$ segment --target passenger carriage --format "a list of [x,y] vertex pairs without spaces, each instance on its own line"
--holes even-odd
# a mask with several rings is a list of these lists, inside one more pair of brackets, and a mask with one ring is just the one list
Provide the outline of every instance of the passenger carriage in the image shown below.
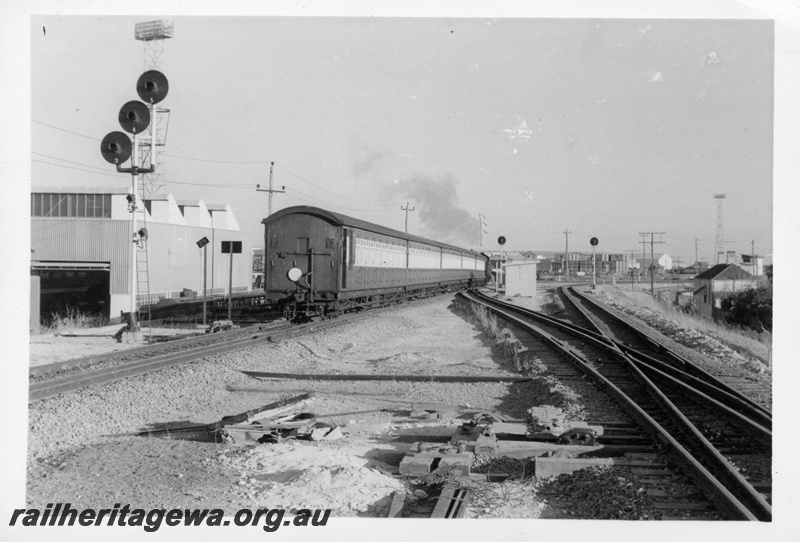
[[261,222],[265,225],[265,293],[268,299],[283,305],[285,316],[292,321],[304,321],[316,316],[326,317],[354,309],[389,303],[449,290],[482,285],[487,281],[487,257],[480,253],[416,236],[315,207],[297,206],[281,210]]

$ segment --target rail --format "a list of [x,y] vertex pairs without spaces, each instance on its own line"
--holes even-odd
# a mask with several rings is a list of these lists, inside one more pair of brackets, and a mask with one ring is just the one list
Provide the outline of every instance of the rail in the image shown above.
[[[535,312],[502,302],[476,292],[461,295],[472,302],[483,304],[508,321],[538,337],[546,344],[557,351],[614,398],[650,433],[668,448],[675,461],[679,464],[730,519],[771,521],[771,506],[707,439],[703,434],[647,375],[637,362],[627,353],[621,351],[612,340],[589,330],[581,330],[576,326],[551,318],[543,318],[549,326],[554,327],[586,344],[602,350],[613,356],[635,379],[641,389],[638,393],[656,398],[663,411],[676,427],[679,437],[668,431],[639,406],[637,402],[611,380],[592,367],[574,346],[566,344],[541,328],[531,323],[531,315]],[[546,316],[536,313],[534,320]],[[694,392],[688,385],[684,391]]]

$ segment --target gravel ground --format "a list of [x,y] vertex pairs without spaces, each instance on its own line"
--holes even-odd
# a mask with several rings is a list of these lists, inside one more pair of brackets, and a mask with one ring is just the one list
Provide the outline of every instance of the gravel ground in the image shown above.
[[[589,384],[557,382],[533,361],[527,369],[538,378],[526,384],[485,383],[457,384],[394,381],[372,382],[253,380],[238,370],[315,373],[518,375],[511,361],[466,314],[452,304],[452,295],[403,306],[352,326],[274,344],[267,344],[35,403],[29,408],[28,505],[68,501],[78,507],[105,507],[110,502],[125,502],[137,507],[220,507],[230,513],[244,506],[333,507],[337,516],[386,516],[393,491],[404,488],[399,480],[389,474],[415,439],[448,437],[463,419],[480,410],[490,410],[521,418],[529,407],[546,403],[562,407],[571,419],[601,418],[615,406]],[[363,433],[352,433],[331,442],[292,441],[246,448],[203,442],[110,435],[175,424],[209,422],[307,391],[317,393],[306,409],[317,414],[318,419],[355,430],[358,424],[383,424]],[[564,497],[540,497],[538,484],[525,479],[474,485],[470,517],[532,518],[539,517],[597,517],[601,514]],[[462,419],[427,421],[407,416],[414,402],[459,405]],[[539,310],[553,300],[544,288],[537,298],[512,298],[517,303]],[[629,517],[646,518],[646,511],[623,484],[617,492],[620,499],[635,501]]]
[[[371,469],[387,453],[397,463],[410,443],[399,445],[385,442],[398,435],[436,433],[442,438],[452,433],[457,422],[453,419],[441,434],[442,421],[426,422],[395,416],[394,411],[409,411],[414,402],[454,404],[471,410],[496,410],[519,417],[530,405],[529,397],[509,384],[488,383],[456,384],[414,382],[256,381],[236,371],[245,369],[270,372],[329,373],[514,375],[513,368],[472,323],[453,314],[449,296],[409,305],[353,326],[275,344],[259,346],[103,386],[69,394],[32,404],[29,419],[29,446],[28,499],[31,505],[52,502],[71,494],[73,505],[102,506],[110,496],[146,508],[163,504],[220,506],[231,511],[254,501],[267,503],[260,495],[275,495],[277,482],[309,489],[311,481],[327,480],[330,487],[338,487],[339,481],[361,477],[361,488],[373,487],[377,490],[336,509],[341,515],[369,515],[382,510],[386,498],[396,487],[396,479]],[[317,392],[310,409],[322,420],[339,424],[392,422],[385,434],[346,437],[336,443],[346,451],[327,454],[319,442],[312,445],[316,460],[330,477],[295,466],[297,476],[275,480],[258,476],[275,474],[254,469],[253,454],[285,455],[287,465],[296,460],[298,447],[281,444],[243,451],[223,445],[138,437],[111,437],[107,435],[183,423],[210,423],[223,417],[306,391]],[[353,465],[336,460],[351,447],[353,457],[365,455],[364,446],[376,457]],[[283,491],[286,506],[300,506],[300,499],[289,491]],[[215,475],[206,478],[199,474],[207,469]],[[324,486],[314,490],[324,496]]]
[[772,405],[772,369],[768,366],[765,346],[757,341],[742,338],[740,345],[734,345],[727,342],[720,336],[685,316],[671,314],[658,306],[647,293],[641,292],[632,293],[619,286],[602,286],[597,289],[598,300],[626,315],[634,317],[633,321],[640,328],[652,334],[653,330],[657,331],[659,340],[711,374],[723,377],[734,377],[744,379],[753,383],[753,389],[741,390],[749,397],[771,409]]
[[[110,353],[128,349],[134,346],[143,346],[147,344],[144,340],[137,344],[133,344],[116,341],[113,336],[122,326],[111,326],[99,329],[93,334],[91,328],[78,329],[67,333],[51,333],[32,335],[29,340],[30,354],[29,366],[34,367],[83,357]],[[204,332],[195,329],[157,328],[150,329],[145,327],[142,333],[144,338],[152,336],[170,337],[192,335],[204,335]]]

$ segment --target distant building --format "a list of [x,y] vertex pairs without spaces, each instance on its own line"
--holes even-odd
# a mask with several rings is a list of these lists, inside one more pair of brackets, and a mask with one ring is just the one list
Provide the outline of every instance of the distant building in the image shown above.
[[638,258],[639,268],[649,273],[651,264],[653,264],[656,272],[673,269],[673,259],[667,254],[665,253],[654,259],[648,257],[642,258]]
[[693,290],[692,294],[695,308],[702,317],[718,320],[721,314],[721,303],[724,298],[734,292],[756,287],[759,282],[757,278],[734,264],[718,264],[698,275],[694,279]]

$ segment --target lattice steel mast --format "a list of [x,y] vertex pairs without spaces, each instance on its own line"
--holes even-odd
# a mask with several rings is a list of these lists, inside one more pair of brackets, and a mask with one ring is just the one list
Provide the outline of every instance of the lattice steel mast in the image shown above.
[[717,219],[715,243],[716,261],[717,264],[721,263],[721,254],[723,257],[725,252],[723,234],[723,201],[727,195],[724,194],[716,194],[713,196],[717,201]]

